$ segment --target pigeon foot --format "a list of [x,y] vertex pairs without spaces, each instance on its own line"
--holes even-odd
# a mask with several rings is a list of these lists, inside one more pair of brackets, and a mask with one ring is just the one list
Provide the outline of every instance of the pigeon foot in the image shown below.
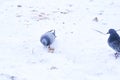
[[114,54],[116,59],[118,58],[120,54],[116,53]]

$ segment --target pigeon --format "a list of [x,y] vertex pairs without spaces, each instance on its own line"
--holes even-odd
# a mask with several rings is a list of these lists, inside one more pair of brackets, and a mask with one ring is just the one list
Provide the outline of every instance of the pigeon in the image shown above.
[[56,37],[55,32],[55,30],[51,30],[45,33],[41,36],[40,41],[46,48],[47,46],[49,50],[53,50],[54,52],[54,49],[49,46],[54,42],[54,41]]
[[120,54],[120,38],[117,32],[115,31],[117,30],[111,29],[110,28],[107,34],[111,34],[110,35],[108,39],[108,44],[112,49],[116,51],[115,56],[116,60],[119,56]]

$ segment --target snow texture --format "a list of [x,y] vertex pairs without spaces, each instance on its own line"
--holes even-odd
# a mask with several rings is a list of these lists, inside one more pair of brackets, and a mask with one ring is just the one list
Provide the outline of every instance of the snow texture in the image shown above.
[[[115,51],[110,48],[107,43],[107,38],[108,40],[109,35],[104,35],[99,33],[107,33],[110,28],[112,28],[116,30],[120,29],[120,0],[0,0],[0,57],[0,80],[120,80],[120,58],[115,59],[114,55]],[[41,35],[52,29],[56,29],[56,37],[57,35],[55,42],[51,46],[55,49],[54,53],[49,53],[47,49],[40,43],[40,39]],[[120,31],[117,32],[120,34]]]

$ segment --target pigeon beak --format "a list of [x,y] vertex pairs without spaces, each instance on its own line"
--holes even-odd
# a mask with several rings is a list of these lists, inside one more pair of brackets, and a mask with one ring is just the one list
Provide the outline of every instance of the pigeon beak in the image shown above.
[[105,33],[108,34],[109,34],[109,32]]

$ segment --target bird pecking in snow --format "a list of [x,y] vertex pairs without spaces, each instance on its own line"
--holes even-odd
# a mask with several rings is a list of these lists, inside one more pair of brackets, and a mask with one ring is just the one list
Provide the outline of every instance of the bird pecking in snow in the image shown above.
[[54,48],[51,48],[50,46],[54,41],[56,37],[55,32],[55,30],[51,30],[45,33],[41,36],[40,41],[45,47],[48,47],[49,52],[53,52],[52,53],[54,52]]
[[108,43],[111,48],[116,51],[115,56],[115,58],[118,58],[120,54],[120,38],[117,32],[115,31],[117,30],[111,29],[110,28],[107,34],[111,34],[110,35],[108,39]]

